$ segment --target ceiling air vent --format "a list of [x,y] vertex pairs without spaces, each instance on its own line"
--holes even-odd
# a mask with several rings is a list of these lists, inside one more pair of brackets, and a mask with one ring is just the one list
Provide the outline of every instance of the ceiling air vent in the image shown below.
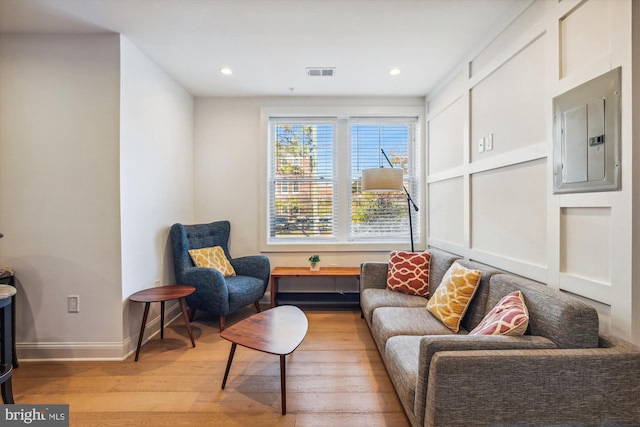
[[306,70],[308,76],[314,77],[318,76],[319,77],[333,77],[335,73],[335,68],[333,67],[307,67]]

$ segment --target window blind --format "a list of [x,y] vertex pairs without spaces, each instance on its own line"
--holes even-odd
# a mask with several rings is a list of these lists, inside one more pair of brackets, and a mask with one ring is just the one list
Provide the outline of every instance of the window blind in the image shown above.
[[[420,235],[419,222],[414,211],[408,212],[406,193],[402,192],[361,192],[361,170],[383,166],[403,169],[403,183],[415,202],[419,205],[419,194],[416,184],[415,174],[418,158],[415,154],[417,118],[398,118],[364,119],[353,118],[350,124],[351,146],[351,188],[351,216],[349,235],[352,240],[384,240],[388,239],[409,240],[409,214],[413,215],[414,234]],[[391,164],[391,166],[380,150],[383,149]]]
[[330,120],[322,120],[286,118],[288,119],[270,119],[270,135],[272,158],[270,166],[269,228],[271,237],[287,239],[298,239],[332,237],[334,229],[335,205],[335,177],[334,146],[335,124]]

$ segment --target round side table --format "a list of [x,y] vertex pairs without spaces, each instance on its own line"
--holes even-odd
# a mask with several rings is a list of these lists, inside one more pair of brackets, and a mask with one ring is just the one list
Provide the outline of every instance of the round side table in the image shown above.
[[164,307],[166,301],[177,299],[179,302],[188,333],[193,347],[195,347],[195,343],[186,311],[186,307],[184,299],[187,296],[195,292],[195,286],[179,285],[169,285],[159,287],[151,288],[139,291],[131,295],[129,299],[134,302],[146,303],[135,357],[135,361],[138,360],[151,301],[152,302],[161,302],[161,339],[163,339],[164,315]]

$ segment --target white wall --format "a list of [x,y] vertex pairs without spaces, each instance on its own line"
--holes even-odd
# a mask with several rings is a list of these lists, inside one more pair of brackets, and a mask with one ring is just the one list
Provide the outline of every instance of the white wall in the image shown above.
[[[197,98],[195,112],[195,222],[208,222],[225,219],[231,220],[230,252],[233,257],[260,253],[259,223],[260,219],[260,185],[264,184],[266,159],[261,145],[264,141],[267,130],[260,128],[260,109],[264,107],[347,107],[393,106],[424,107],[424,98],[313,98],[292,96],[275,98]],[[388,251],[380,252],[327,252],[322,254],[322,265],[355,266],[366,260],[388,260]],[[274,252],[264,253],[269,257],[272,266],[306,266],[308,256],[313,252],[310,248],[308,253],[294,253]]]
[[[155,286],[156,280],[161,284],[174,283],[173,262],[170,242],[168,238],[169,227],[175,222],[190,223],[193,219],[194,204],[193,191],[193,138],[194,102],[193,97],[128,40],[122,35],[121,42],[120,166],[121,231],[122,239],[122,288],[121,299],[124,303],[124,323],[125,351],[135,349],[144,305],[129,302],[128,297],[136,291]],[[159,317],[159,304],[153,304],[149,320]]]
[[[500,35],[469,60],[453,79],[428,96],[429,172],[429,244],[534,279],[579,296],[597,308],[602,331],[640,344],[640,333],[638,328],[640,281],[633,279],[632,250],[633,235],[631,203],[633,196],[632,128],[632,102],[631,0],[563,2],[536,1]],[[552,195],[552,98],[618,66],[622,66],[622,191]],[[493,151],[478,152],[478,139],[493,134]],[[455,218],[461,231],[439,228],[447,216]]]
[[[18,353],[21,359],[74,358],[122,358],[136,347],[143,306],[129,303],[128,296],[140,289],[173,282],[173,263],[167,235],[171,223],[193,221],[193,98],[126,39],[116,35],[81,35],[12,36],[3,34],[0,40],[0,228],[6,237],[0,240],[0,264],[15,268],[18,281],[17,328]],[[67,295],[80,295],[80,313],[67,313]],[[159,307],[154,307],[149,320],[151,330],[158,328]]]
[[[20,357],[75,357],[77,349],[85,356],[111,357],[121,354],[122,329],[121,300],[119,177],[119,37],[115,35],[43,35],[23,36],[3,34],[0,40],[0,231],[6,235],[0,242],[0,264],[13,267],[17,274],[17,337]],[[67,295],[80,295],[80,313],[67,313]]]

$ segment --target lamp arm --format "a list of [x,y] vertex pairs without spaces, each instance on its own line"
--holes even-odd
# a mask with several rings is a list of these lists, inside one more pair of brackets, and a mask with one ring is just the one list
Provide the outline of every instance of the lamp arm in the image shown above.
[[406,188],[403,185],[403,188],[407,196],[407,199],[411,204],[416,212],[420,210],[413,200],[410,195]]
[[393,164],[390,161],[390,160],[386,154],[384,150],[385,149],[380,148],[381,151],[387,161],[391,167],[392,168],[394,168]]
[[[403,184],[403,189],[406,194],[408,202],[411,204],[416,212],[420,210],[419,209],[413,200],[410,194],[404,185]],[[393,164],[390,161],[384,150],[385,149],[379,148],[392,169],[393,168],[394,168]]]

